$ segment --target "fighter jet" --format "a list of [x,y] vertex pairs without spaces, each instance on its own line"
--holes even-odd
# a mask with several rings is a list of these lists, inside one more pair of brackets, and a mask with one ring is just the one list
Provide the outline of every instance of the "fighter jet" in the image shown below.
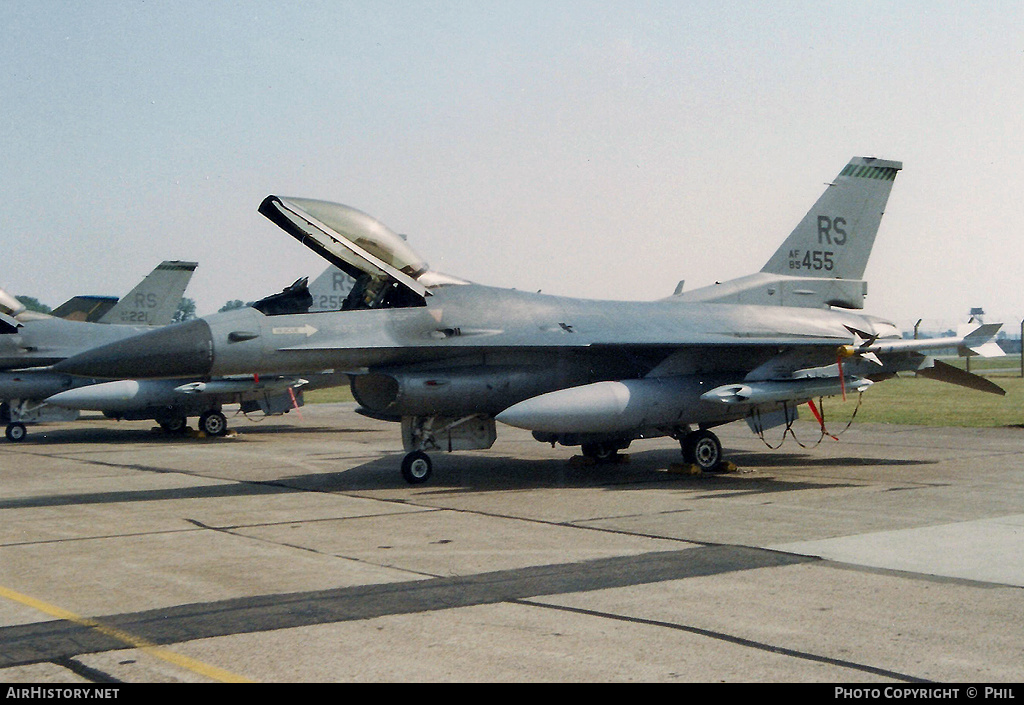
[[909,370],[957,384],[1002,394],[995,384],[927,357],[927,350],[954,344],[968,353],[984,352],[995,330],[982,326],[950,341],[904,340],[894,323],[862,313],[866,291],[863,275],[900,162],[858,157],[850,160],[759,273],[649,302],[584,300],[482,286],[432,270],[404,239],[367,214],[343,205],[317,200],[268,196],[258,208],[263,215],[356,280],[339,312],[269,314],[249,308],[212,315],[68,358],[54,367],[60,372],[107,378],[193,378],[255,373],[295,374],[325,368],[350,372],[352,392],[364,415],[400,422],[406,454],[400,466],[408,483],[425,482],[432,474],[430,451],[490,448],[496,437],[496,421],[532,431],[537,441],[581,447],[583,455],[598,459],[612,457],[636,439],[667,436],[679,441],[684,459],[709,472],[723,463],[722,445],[710,428],[746,418],[755,432],[792,422],[797,406],[821,397],[864,391],[876,382]]
[[[163,261],[126,296],[106,310],[96,323],[63,318],[27,311],[17,299],[0,290],[0,371],[0,404],[0,421],[7,424],[6,435],[9,440],[20,441],[26,436],[26,423],[74,419],[78,414],[46,406],[42,400],[58,392],[90,384],[90,380],[54,372],[44,367],[86,349],[144,333],[153,327],[170,324],[197,264],[193,262]],[[73,310],[72,299],[64,308]]]
[[164,261],[101,317],[102,325],[28,311],[16,298],[4,292],[0,296],[0,369],[18,369],[50,365],[84,350],[145,332],[149,326],[162,326],[171,323],[186,288],[197,265],[196,262]]
[[[208,436],[222,436],[228,433],[228,423],[222,409],[226,404],[238,404],[240,413],[247,415],[258,412],[264,415],[284,414],[304,404],[303,391],[347,384],[348,376],[328,371],[320,371],[299,377],[294,375],[238,375],[188,382],[178,379],[130,379],[107,381],[90,380],[88,384],[61,391],[45,399],[46,406],[75,410],[98,410],[109,418],[135,420],[154,419],[166,433],[182,433],[186,431],[188,417],[198,416],[198,429]],[[268,315],[306,312],[313,307],[315,298],[304,277],[282,291],[251,304],[254,309]],[[331,293],[351,279],[330,266],[314,283],[322,304],[338,295]]]

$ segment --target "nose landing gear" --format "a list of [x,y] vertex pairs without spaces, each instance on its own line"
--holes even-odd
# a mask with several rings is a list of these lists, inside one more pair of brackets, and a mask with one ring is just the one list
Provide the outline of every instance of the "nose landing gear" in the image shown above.
[[415,451],[406,455],[403,460],[401,466],[401,472],[404,479],[410,484],[421,484],[426,482],[430,477],[432,473],[432,462],[427,454],[422,451]]

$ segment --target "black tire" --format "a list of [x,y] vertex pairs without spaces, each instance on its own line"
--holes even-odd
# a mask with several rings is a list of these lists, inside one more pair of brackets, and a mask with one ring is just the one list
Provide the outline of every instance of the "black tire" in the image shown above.
[[605,441],[606,442],[584,443],[581,447],[581,451],[584,457],[590,458],[600,462],[609,462],[615,459],[618,455],[619,451],[628,446],[628,442],[626,443]]
[[225,416],[221,413],[217,411],[209,411],[200,416],[199,423],[199,429],[209,436],[222,436],[226,434],[227,430],[227,424]]
[[699,430],[686,435],[681,442],[682,451],[684,460],[697,466],[703,471],[710,472],[717,470],[722,464],[723,460],[721,443],[715,434],[707,430]]
[[15,422],[8,425],[5,432],[7,439],[12,442],[19,442],[23,441],[27,434],[27,430],[24,424],[19,422]]
[[187,426],[187,419],[183,416],[174,417],[159,419],[157,421],[163,431],[168,434],[183,434]]
[[421,451],[415,451],[406,455],[403,459],[401,466],[402,477],[410,484],[421,484],[428,481],[432,474],[432,462],[427,454]]

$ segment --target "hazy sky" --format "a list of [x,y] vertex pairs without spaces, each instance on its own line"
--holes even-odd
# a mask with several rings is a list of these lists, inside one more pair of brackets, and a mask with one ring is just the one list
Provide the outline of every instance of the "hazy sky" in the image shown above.
[[0,115],[2,119],[0,287],[56,305],[75,294],[123,295],[162,259],[197,260],[200,265],[187,291],[204,315],[230,299],[256,299],[323,269],[324,263],[256,212],[268,193],[335,200],[366,211],[401,232],[435,269],[487,284],[576,296],[634,300],[667,297],[681,279],[691,288],[758,271],[851,156],[875,156],[903,161],[866,276],[870,283],[867,310],[910,326],[916,318],[954,323],[977,305],[1016,333],[1024,307],[1024,2],[819,2],[557,2],[432,2],[92,1],[0,0]]

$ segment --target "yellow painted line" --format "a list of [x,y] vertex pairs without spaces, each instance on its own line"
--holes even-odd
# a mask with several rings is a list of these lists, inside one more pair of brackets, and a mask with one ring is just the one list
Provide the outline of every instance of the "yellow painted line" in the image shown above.
[[119,629],[101,623],[95,620],[83,617],[69,611],[7,588],[0,586],[0,596],[32,608],[56,618],[68,621],[90,628],[124,643],[129,646],[203,676],[223,682],[254,682],[245,677],[176,653]]

